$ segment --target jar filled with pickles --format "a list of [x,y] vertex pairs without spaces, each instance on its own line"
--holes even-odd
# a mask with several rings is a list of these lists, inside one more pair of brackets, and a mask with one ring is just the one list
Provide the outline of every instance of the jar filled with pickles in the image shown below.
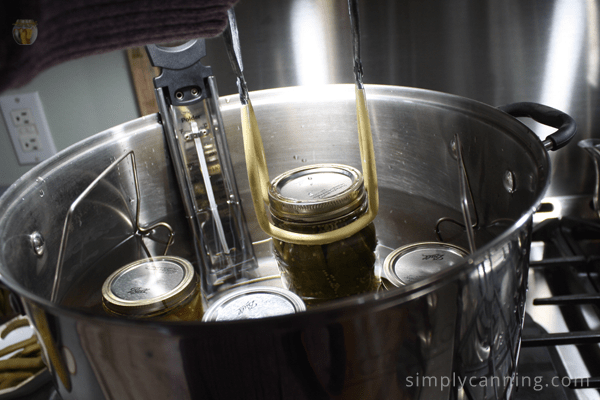
[[[368,200],[361,172],[353,167],[337,164],[317,164],[291,170],[279,176],[272,181],[269,190],[270,213],[274,225],[291,232],[313,234],[333,231],[351,223],[366,213],[368,208]],[[300,296],[307,305],[315,305],[331,300],[377,290],[380,285],[380,279],[375,275],[376,249],[377,241],[375,227],[372,222],[361,230],[346,238],[332,243],[321,245],[299,245],[273,238],[274,253],[281,273],[282,279],[287,288]]]
[[202,319],[204,311],[198,276],[190,262],[182,258],[169,256],[160,256],[136,261],[121,268],[108,277],[104,283],[102,290],[102,302],[104,310],[110,315],[130,318],[158,320],[163,321],[198,321]]

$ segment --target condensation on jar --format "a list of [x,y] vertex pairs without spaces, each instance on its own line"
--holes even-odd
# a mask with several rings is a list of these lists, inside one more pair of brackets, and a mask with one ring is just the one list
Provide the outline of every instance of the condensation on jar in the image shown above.
[[102,290],[102,302],[104,310],[110,315],[123,317],[167,321],[198,321],[202,319],[203,313],[203,305],[200,287],[199,279],[190,262],[182,258],[169,256],[159,256],[137,261],[120,268],[108,277],[104,283]]
[[[317,164],[291,170],[279,176],[272,181],[269,190],[270,212],[274,225],[292,232],[311,234],[329,232],[349,224],[367,212],[368,204],[367,194],[364,186],[362,173],[353,167],[337,164]],[[273,238],[273,247],[283,281],[287,288],[300,296],[307,305],[313,305],[335,299],[377,290],[380,285],[380,280],[375,273],[377,239],[374,224],[372,222],[360,231],[345,239],[325,245],[298,245]]]

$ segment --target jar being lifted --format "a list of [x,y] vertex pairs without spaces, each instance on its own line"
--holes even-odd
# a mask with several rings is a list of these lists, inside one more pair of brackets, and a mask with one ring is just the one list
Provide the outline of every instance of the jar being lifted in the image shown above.
[[[287,172],[274,179],[269,188],[270,212],[274,225],[292,232],[312,234],[332,231],[349,224],[367,212],[368,200],[361,171],[349,166],[336,164],[318,164],[298,168]],[[348,238],[324,245],[301,245],[290,243],[273,238],[273,247],[283,281],[287,288],[302,297],[306,304],[313,305],[334,299],[377,290],[380,285],[380,280],[375,274],[375,249],[377,241],[373,222]]]

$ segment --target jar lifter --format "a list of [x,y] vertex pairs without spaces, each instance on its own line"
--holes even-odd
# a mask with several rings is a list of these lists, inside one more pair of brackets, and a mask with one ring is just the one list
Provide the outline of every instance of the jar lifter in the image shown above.
[[305,234],[293,232],[274,226],[268,219],[265,208],[269,203],[268,190],[270,182],[262,140],[254,111],[250,100],[247,86],[243,73],[243,68],[238,30],[233,9],[228,10],[229,23],[223,34],[227,50],[232,66],[237,78],[237,83],[240,96],[243,139],[247,170],[254,208],[259,225],[263,231],[272,237],[286,242],[303,245],[322,245],[345,239],[364,228],[373,221],[377,214],[379,206],[378,189],[375,160],[372,136],[366,101],[365,91],[363,83],[363,72],[360,54],[360,37],[357,0],[348,0],[352,31],[354,62],[356,105],[357,119],[362,170],[368,197],[368,209],[365,214],[349,224],[333,231],[315,234]]

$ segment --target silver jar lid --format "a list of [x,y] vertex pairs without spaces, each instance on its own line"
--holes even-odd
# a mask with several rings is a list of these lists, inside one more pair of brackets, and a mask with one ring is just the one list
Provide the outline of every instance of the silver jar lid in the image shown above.
[[281,288],[269,286],[253,286],[231,292],[218,299],[206,312],[203,317],[203,321],[224,321],[248,319],[255,319],[290,314],[307,310],[304,303],[296,294]]
[[272,181],[269,190],[270,210],[273,215],[281,219],[302,222],[324,221],[338,218],[349,213],[362,205],[366,200],[366,191],[364,187],[362,172],[350,166],[337,164],[315,164],[294,169],[281,174]]
[[105,281],[102,289],[103,303],[107,309],[118,314],[134,316],[143,316],[160,314],[168,311],[176,306],[197,290],[198,279],[192,265],[185,259],[169,256],[160,256],[136,261],[117,270]]
[[409,245],[396,249],[386,257],[383,267],[383,273],[385,278],[395,286],[404,286],[419,281],[462,262],[464,257],[468,255],[467,251],[460,247],[450,244],[434,242],[424,242]]

